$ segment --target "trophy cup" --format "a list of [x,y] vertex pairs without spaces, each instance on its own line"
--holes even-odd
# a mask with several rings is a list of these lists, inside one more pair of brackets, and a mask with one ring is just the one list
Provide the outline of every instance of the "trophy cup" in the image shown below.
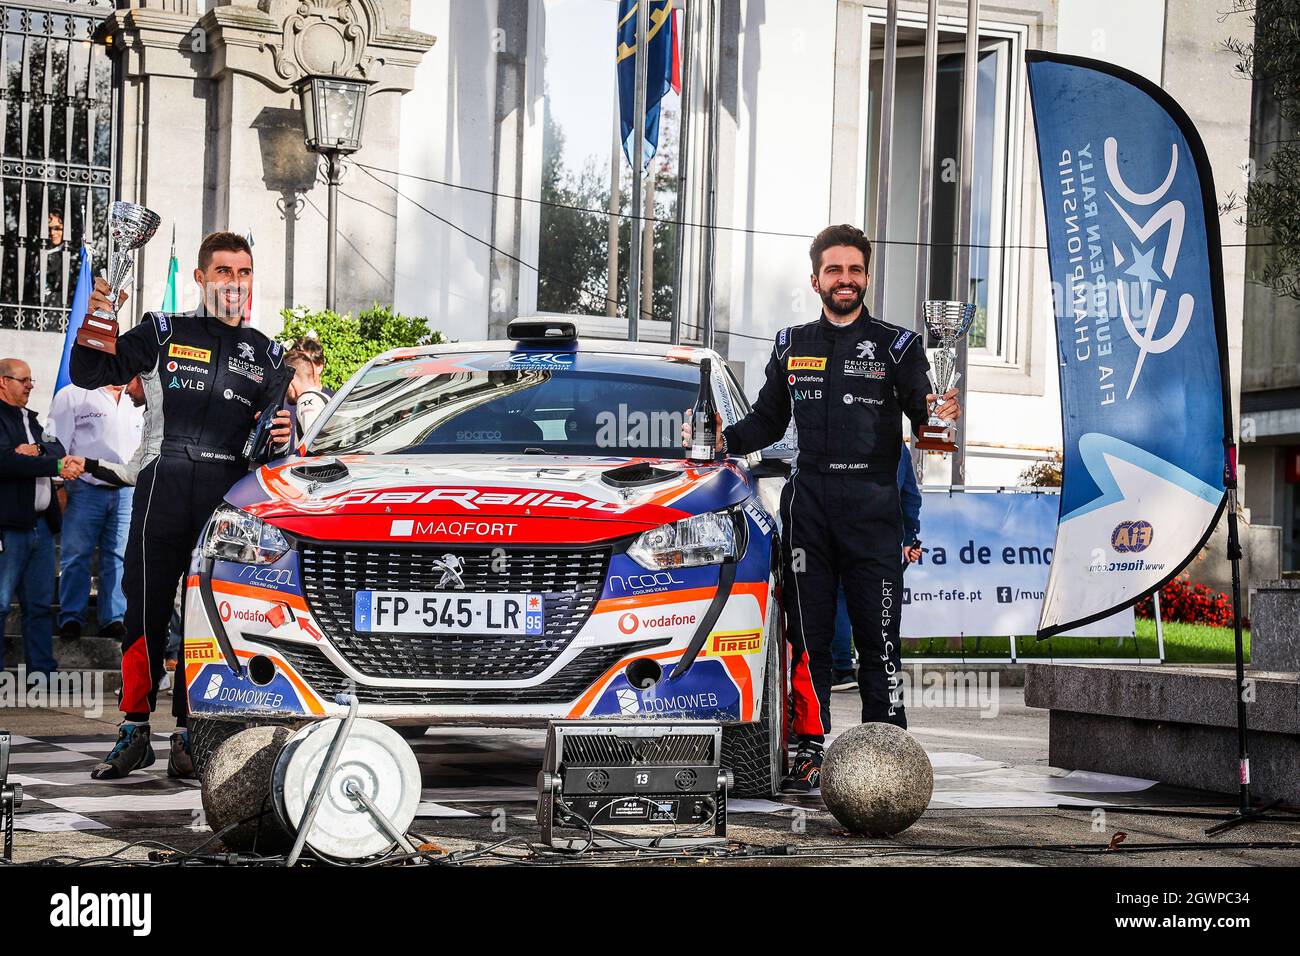
[[[922,307],[924,323],[929,333],[939,343],[932,356],[931,384],[935,395],[941,396],[955,385],[960,375],[956,370],[956,343],[967,334],[976,314],[976,304],[949,300],[925,300]],[[956,452],[957,447],[954,441],[955,431],[952,423],[937,417],[932,406],[930,418],[916,437],[915,446],[922,450],[947,454]]]
[[115,355],[118,330],[115,309],[120,292],[129,280],[134,268],[133,252],[151,239],[160,223],[160,215],[138,204],[115,200],[110,211],[110,230],[113,240],[113,248],[105,277],[110,285],[109,300],[115,310],[110,312],[99,309],[87,314],[77,334],[77,344]]

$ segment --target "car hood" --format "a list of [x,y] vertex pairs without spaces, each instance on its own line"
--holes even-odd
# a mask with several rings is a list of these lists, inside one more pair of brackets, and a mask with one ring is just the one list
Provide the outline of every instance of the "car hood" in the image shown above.
[[[628,536],[699,513],[718,510],[744,501],[750,493],[751,479],[735,462],[699,465],[680,460],[541,456],[350,455],[337,458],[292,458],[262,468],[240,481],[227,496],[227,501],[296,534],[325,541],[488,542],[586,543]],[[635,464],[649,465],[655,471],[645,483],[629,484],[608,473]],[[346,475],[331,481],[311,477],[317,467],[336,462],[346,467]]]

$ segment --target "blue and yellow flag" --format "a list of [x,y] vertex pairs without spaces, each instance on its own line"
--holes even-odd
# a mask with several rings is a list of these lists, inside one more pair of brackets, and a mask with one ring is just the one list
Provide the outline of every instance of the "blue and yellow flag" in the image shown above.
[[65,386],[71,384],[70,371],[70,355],[79,329],[88,310],[89,296],[93,286],[93,279],[91,263],[91,250],[83,243],[80,252],[80,263],[78,277],[68,318],[60,365],[56,379],[55,393]]
[[[646,114],[642,162],[647,165],[657,152],[659,137],[660,103],[670,88],[680,89],[675,22],[671,0],[650,0],[646,58]],[[634,145],[636,73],[635,68],[638,33],[638,0],[620,0],[617,33],[617,73],[622,142],[625,155],[631,164]]]

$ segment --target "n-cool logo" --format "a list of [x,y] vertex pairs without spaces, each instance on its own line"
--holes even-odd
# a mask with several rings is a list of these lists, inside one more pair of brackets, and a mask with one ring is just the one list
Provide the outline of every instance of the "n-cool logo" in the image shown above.
[[[1191,294],[1183,293],[1179,298],[1178,308],[1172,328],[1159,338],[1155,333],[1166,297],[1165,288],[1157,288],[1141,330],[1129,313],[1129,300],[1124,280],[1116,279],[1119,307],[1124,326],[1139,351],[1126,396],[1130,397],[1137,383],[1148,353],[1164,353],[1175,347],[1186,332],[1192,317],[1195,301]],[[1185,225],[1186,211],[1181,200],[1171,200],[1159,208],[1140,226],[1111,192],[1106,191],[1107,198],[1132,232],[1138,244],[1144,245],[1162,227],[1169,225],[1168,241],[1159,267],[1167,281],[1173,278]],[[1153,206],[1163,198],[1174,182],[1178,163],[1178,147],[1172,143],[1169,169],[1162,184],[1150,193],[1138,193],[1125,183],[1119,169],[1117,138],[1108,136],[1103,146],[1106,171],[1116,193],[1127,202],[1138,207]],[[1154,249],[1141,254],[1135,246],[1130,246],[1134,261],[1125,272],[1141,281],[1144,292],[1150,282],[1161,283],[1161,277],[1151,266]],[[1122,253],[1112,244],[1112,255],[1117,266],[1123,263]]]

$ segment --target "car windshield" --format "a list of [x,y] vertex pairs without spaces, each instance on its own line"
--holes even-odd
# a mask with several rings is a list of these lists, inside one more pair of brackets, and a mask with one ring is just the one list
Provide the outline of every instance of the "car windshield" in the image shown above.
[[521,351],[430,355],[396,358],[376,363],[346,393],[310,443],[310,455],[358,453],[389,454],[551,454],[600,457],[613,456],[684,457],[679,431],[686,411],[695,401],[699,372],[698,365],[651,356]]

